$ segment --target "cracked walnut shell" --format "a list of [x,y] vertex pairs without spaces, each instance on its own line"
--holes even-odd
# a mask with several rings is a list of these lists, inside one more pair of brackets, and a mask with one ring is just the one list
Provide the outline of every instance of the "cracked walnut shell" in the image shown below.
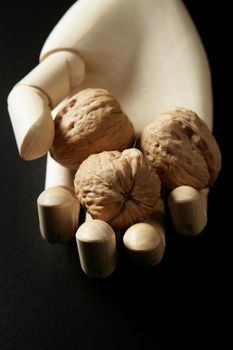
[[118,151],[109,151],[89,156],[80,166],[76,173],[74,182],[75,190],[79,201],[93,218],[103,220],[109,223],[113,228],[126,228],[135,223],[142,221],[153,212],[154,207],[160,196],[160,191],[161,185],[159,177],[146,161],[141,153],[138,149],[133,148],[122,151],[122,153]]
[[70,98],[56,116],[55,121],[55,136],[53,144],[50,151],[52,157],[62,165],[72,170],[77,170],[82,161],[92,154],[104,151],[115,150],[121,151],[131,146],[134,140],[134,128],[131,122],[123,111],[120,105],[117,101],[107,90],[101,89],[94,89],[90,88],[81,91]]
[[199,190],[207,187],[212,186],[217,177],[221,167],[221,153],[214,137],[205,122],[198,117],[193,111],[179,107],[175,107],[164,111],[151,123],[145,127],[141,135],[139,147],[159,175],[162,181],[168,188],[173,189],[178,186],[185,185],[191,186]]

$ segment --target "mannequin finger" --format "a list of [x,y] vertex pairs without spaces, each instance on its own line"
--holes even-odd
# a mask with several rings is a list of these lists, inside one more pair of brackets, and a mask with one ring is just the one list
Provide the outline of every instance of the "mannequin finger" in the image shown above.
[[67,51],[58,51],[48,56],[23,79],[13,88],[8,97],[8,108],[17,144],[21,157],[27,160],[38,158],[45,154],[52,144],[54,136],[54,125],[51,114],[51,110],[67,96],[71,94],[73,88],[83,80],[85,70],[83,61],[74,53]]
[[80,209],[80,205],[74,192],[73,187],[73,181],[74,173],[71,171],[63,167],[51,158],[49,153],[47,157],[46,180],[45,190],[40,195],[37,200],[39,223],[41,234],[44,239],[51,243],[63,243],[69,241],[74,235],[77,229],[78,225]]
[[189,186],[181,186],[174,189],[170,194],[168,198],[168,202],[171,215],[174,226],[177,232],[185,236],[194,236],[200,234],[203,230],[207,223],[207,209],[208,195],[209,189],[204,189],[199,191]]
[[139,223],[135,224],[128,228],[124,235],[123,240],[125,246],[128,252],[130,257],[134,263],[141,266],[150,267],[155,266],[162,260],[165,248],[165,242],[164,219],[164,204],[161,198],[155,207],[153,215],[144,222]]
[[110,275],[114,272],[117,262],[118,253],[117,252],[116,236],[115,233],[110,225],[102,220],[93,219],[87,212],[86,217],[86,221],[78,229],[76,233],[76,238],[77,246],[79,254],[80,262],[82,269],[88,276],[98,278],[102,278],[106,277]]

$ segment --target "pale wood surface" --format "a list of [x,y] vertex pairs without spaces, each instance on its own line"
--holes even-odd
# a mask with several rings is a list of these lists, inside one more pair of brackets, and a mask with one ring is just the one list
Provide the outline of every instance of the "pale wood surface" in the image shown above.
[[88,276],[96,278],[102,278],[106,277],[110,275],[114,272],[116,266],[117,260],[116,238],[113,230],[110,225],[105,222],[101,220],[93,220],[88,216],[88,220],[79,227],[76,233],[76,239],[79,255],[81,266],[83,270]]
[[71,92],[74,85],[77,86],[83,79],[85,75],[85,66],[81,58],[76,54],[69,51],[64,51],[60,50],[62,51],[52,53],[36,67],[25,77],[17,85],[24,85],[38,88],[40,90],[49,98],[50,108],[52,109],[56,107],[65,97],[69,96]]
[[68,51],[61,51],[52,54],[45,60],[36,67],[23,79],[13,88],[8,97],[8,108],[18,147],[21,157],[27,160],[38,158],[45,154],[51,146],[54,138],[54,124],[51,115],[51,110],[55,107],[66,97],[72,93],[73,85],[81,82],[85,73],[85,67],[83,61],[75,54]]
[[70,188],[58,186],[56,187],[52,187],[42,192],[38,198],[37,202],[38,210],[40,231],[43,238],[51,243],[64,243],[70,240],[74,235],[77,229],[79,216],[80,206],[74,193]]
[[125,233],[123,239],[124,244],[128,252],[130,257],[134,263],[141,266],[150,267],[155,266],[162,260],[165,248],[165,242],[164,219],[164,203],[160,199],[153,213],[150,218],[144,222],[135,224],[128,228]]
[[[76,2],[60,21],[49,36],[42,50],[40,64],[19,83],[35,87],[48,97],[50,108],[55,107],[62,98],[79,90],[89,87],[107,88],[119,100],[123,108],[132,121],[138,134],[161,110],[173,105],[178,105],[192,109],[200,115],[212,129],[212,93],[209,66],[201,41],[187,11],[180,0],[149,0],[145,2],[140,0],[113,0],[106,2],[99,0],[87,0]],[[34,148],[29,157],[27,147],[22,150],[21,145],[23,139],[30,137],[30,128],[34,129],[33,136],[37,140],[37,133],[41,136],[40,143],[43,142],[41,128],[45,131],[44,138],[48,137],[45,124],[41,125],[37,123],[41,114],[49,115],[43,104],[35,108],[34,118],[30,119],[30,113],[21,106],[21,101],[17,94],[11,93],[9,100],[9,110],[15,134],[22,158],[31,159],[41,156],[43,152],[37,152],[38,145],[34,142]],[[18,126],[20,119],[25,126],[23,133]],[[84,63],[86,67],[86,73],[84,78]],[[51,133],[49,142],[53,142]],[[37,108],[40,112],[36,118]],[[33,142],[26,141],[26,145]],[[45,117],[48,122],[50,117]],[[30,104],[30,92],[28,98]],[[50,147],[47,141],[47,149]]]
[[189,186],[180,186],[173,190],[170,194],[168,200],[170,210],[173,223],[178,233],[187,236],[192,236],[197,235],[202,232],[207,222],[207,203],[208,189],[198,191],[193,188]]
[[[49,36],[41,52],[41,64],[26,77],[20,83],[33,86],[33,97],[29,105],[33,105],[35,98],[34,88],[42,94],[33,114],[21,113],[24,111],[16,87],[9,96],[9,110],[16,137],[21,154],[26,159],[33,159],[43,154],[50,145],[54,136],[48,105],[52,108],[66,95],[88,87],[100,87],[109,89],[117,98],[135,126],[137,134],[163,109],[173,105],[178,105],[192,109],[212,128],[212,94],[210,74],[207,58],[198,34],[188,13],[180,0],[146,0],[146,2],[139,0],[113,0],[106,2],[98,0],[77,1],[64,16]],[[63,168],[56,167],[56,177],[63,177]],[[39,140],[39,145],[46,145],[41,149],[34,140]],[[48,184],[50,169],[46,174]],[[86,68],[86,73],[84,78],[84,63]],[[21,119],[24,127],[20,127]]]
[[46,59],[52,52],[64,49],[76,51],[86,64],[86,73],[85,78],[76,90],[80,90],[89,87],[97,87],[109,89],[114,96],[118,98],[123,108],[131,119],[138,133],[162,110],[170,106],[181,106],[192,109],[200,115],[212,129],[212,95],[210,73],[207,58],[197,31],[182,1],[178,0],[112,0],[108,1],[96,0],[77,1],[64,16],[51,33],[46,41],[41,53],[41,60]]
[[51,114],[48,98],[39,90],[29,86],[20,85],[12,90],[8,98],[8,108],[20,156],[26,160],[31,160],[40,157],[45,154],[52,144],[55,132],[54,131],[54,125]]
[[75,172],[62,166],[51,157],[49,153],[47,155],[46,171],[45,180],[45,189],[56,186],[64,186],[68,187],[72,189],[74,188],[74,182],[73,184],[75,173]]
[[73,184],[74,172],[62,166],[52,159],[52,158],[48,152],[47,158],[45,189],[39,196],[37,202],[38,212],[40,231],[44,239],[45,239],[51,243],[63,243],[69,241],[74,235],[78,226],[80,210],[80,205],[74,192]]

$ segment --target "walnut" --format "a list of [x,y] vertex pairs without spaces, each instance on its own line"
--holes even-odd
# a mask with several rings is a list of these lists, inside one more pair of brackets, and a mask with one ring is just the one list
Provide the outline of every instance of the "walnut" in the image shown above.
[[212,186],[217,177],[221,167],[221,154],[215,139],[204,121],[199,118],[193,111],[179,107],[175,107],[162,112],[153,122],[146,126],[141,135],[139,147],[159,175],[162,181],[168,188],[173,189],[178,186],[185,185],[191,186],[197,189],[201,189],[210,186]]
[[107,90],[101,89],[93,89],[89,88],[81,91],[68,100],[68,101],[58,113],[55,119],[55,137],[52,147],[50,151],[53,158],[62,165],[73,170],[77,170],[82,161],[92,154],[104,151],[115,150],[121,151],[131,146],[134,140],[134,129],[131,122],[122,110],[120,105],[117,101]]
[[146,161],[141,153],[138,149],[133,148],[122,151],[122,153],[118,151],[108,151],[89,156],[80,166],[76,173],[74,183],[75,189],[78,199],[92,217],[96,219],[101,219],[107,222],[114,228],[126,228],[135,223],[143,220],[152,213],[154,207],[160,196],[160,180],[158,176]]

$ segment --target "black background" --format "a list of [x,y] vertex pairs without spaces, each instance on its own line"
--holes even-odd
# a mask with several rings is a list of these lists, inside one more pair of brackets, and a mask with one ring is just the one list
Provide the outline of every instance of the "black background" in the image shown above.
[[[230,118],[230,109],[231,101],[227,96],[229,68],[227,64],[228,48],[229,42],[227,36],[228,31],[227,10],[220,3],[186,0],[186,4],[198,29],[207,52],[212,73],[214,97],[214,133],[223,153],[223,169],[209,197],[209,215],[208,226],[200,236],[188,240],[175,233],[168,217],[167,222],[167,247],[163,261],[157,268],[147,270],[135,268],[128,260],[123,251],[115,274],[104,280],[94,280],[87,278],[81,270],[74,239],[67,245],[50,245],[41,238],[38,227],[36,200],[43,188],[45,171],[45,157],[31,162],[24,161],[19,157],[6,106],[7,96],[14,84],[31,70],[37,64],[40,50],[48,34],[73,1],[51,1],[29,2],[21,1],[15,4],[10,1],[0,5],[0,181],[0,325],[0,350],[13,349],[150,349],[211,348],[218,338],[225,339],[225,335],[220,330],[224,319],[219,316],[224,310],[223,301],[227,286],[225,275],[229,229],[226,229],[225,181],[226,137],[226,118]],[[203,8],[203,3],[209,3],[210,8]]]

